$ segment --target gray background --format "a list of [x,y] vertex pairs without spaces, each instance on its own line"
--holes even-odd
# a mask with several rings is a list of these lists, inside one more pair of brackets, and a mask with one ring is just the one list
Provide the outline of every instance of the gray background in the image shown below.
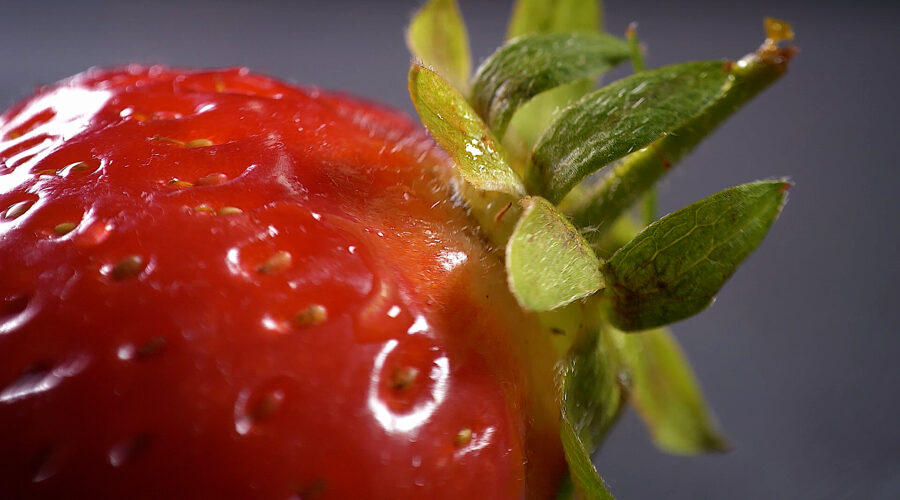
[[[660,204],[666,212],[733,184],[773,176],[790,176],[796,182],[789,205],[764,244],[722,291],[714,308],[674,326],[735,449],[722,456],[687,458],[658,454],[633,415],[626,416],[596,459],[602,473],[619,499],[702,498],[900,499],[900,454],[898,296],[896,198],[891,194],[898,186],[897,96],[900,2],[821,1],[689,2],[608,0],[607,28],[621,34],[629,21],[640,21],[640,35],[649,46],[648,65],[655,66],[691,59],[739,57],[761,42],[761,18],[769,14],[793,21],[801,48],[789,75],[725,125],[662,183]],[[290,80],[352,92],[411,111],[405,86],[408,59],[401,32],[418,1],[293,1],[117,2],[48,0],[41,2],[0,2],[0,106],[6,107],[29,93],[35,84],[52,82],[93,65],[111,65],[134,61],[196,66],[242,65]],[[478,61],[501,42],[510,2],[462,1]]]

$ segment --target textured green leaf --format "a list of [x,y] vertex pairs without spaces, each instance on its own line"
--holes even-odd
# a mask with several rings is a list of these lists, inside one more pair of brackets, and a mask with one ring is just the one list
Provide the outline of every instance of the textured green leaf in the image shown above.
[[437,73],[414,62],[409,73],[409,89],[413,103],[423,123],[439,146],[455,161],[458,173],[468,183],[478,190],[503,192],[517,197],[525,193],[520,179],[507,162],[502,148],[496,141],[486,125],[469,105],[464,97]]
[[471,70],[471,58],[467,31],[456,0],[429,0],[414,16],[407,30],[406,38],[408,47],[412,54],[426,65],[432,67],[462,93],[466,91]]
[[562,418],[561,439],[573,482],[581,497],[589,499],[612,499],[611,494],[607,490],[591,461],[590,455],[596,448],[606,432],[620,414],[624,396],[617,374],[616,351],[605,343],[599,331],[586,330],[577,341],[561,369]]
[[720,124],[756,95],[775,81],[783,74],[793,53],[791,48],[780,49],[768,44],[734,64],[726,63],[730,70],[730,77],[716,99],[698,115],[646,148],[629,155],[606,174],[604,179],[578,200],[570,200],[566,212],[572,216],[575,225],[580,228],[590,228],[586,235],[590,241],[596,242],[620,215],[631,206],[667,172]]
[[556,204],[571,188],[585,177],[615,160],[644,147],[675,129],[684,122],[697,115],[720,93],[729,76],[729,71],[721,61],[707,61],[674,65],[640,73],[614,83],[589,94],[556,115],[554,120],[535,145],[530,164],[526,172],[526,184],[531,193],[540,194]]
[[718,291],[740,264],[761,242],[781,210],[789,184],[783,181],[759,181],[727,189],[666,216],[647,227],[630,242],[616,252],[603,269],[612,302],[611,320],[616,327],[627,331],[649,329],[684,319],[701,311],[709,305]]
[[602,25],[602,3],[598,0],[517,0],[514,6],[507,34],[508,39],[534,33],[543,33],[577,31],[594,32],[599,31]]
[[587,78],[595,78],[630,56],[630,47],[625,41],[607,34],[575,32],[540,34],[518,38],[496,51],[480,66],[473,80],[472,93],[472,104],[498,137],[502,138],[513,113],[523,104],[536,95],[561,85]]
[[523,307],[535,311],[545,311],[552,310],[594,293],[603,286],[599,260],[581,235],[553,205],[540,197],[526,197],[522,202],[523,212],[506,247],[506,265],[510,289]]
[[608,331],[616,339],[629,379],[629,401],[646,425],[656,445],[663,450],[671,453],[688,454],[725,450],[728,446],[714,418],[708,409],[700,388],[685,357],[676,340],[667,329],[655,329],[629,335],[616,330]]

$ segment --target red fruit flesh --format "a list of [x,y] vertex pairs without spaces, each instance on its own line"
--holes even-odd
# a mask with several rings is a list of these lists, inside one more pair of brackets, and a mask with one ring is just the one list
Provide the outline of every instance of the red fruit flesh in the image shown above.
[[549,497],[564,467],[558,439],[549,345],[507,292],[501,261],[488,252],[464,209],[452,201],[449,161],[406,116],[349,98],[300,89],[242,70],[191,72],[133,66],[118,70],[94,70],[40,91],[0,117],[0,497],[5,498],[491,498]]

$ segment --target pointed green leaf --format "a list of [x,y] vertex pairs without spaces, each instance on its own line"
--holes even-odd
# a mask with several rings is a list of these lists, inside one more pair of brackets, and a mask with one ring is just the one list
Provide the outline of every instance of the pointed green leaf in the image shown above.
[[730,73],[721,61],[708,61],[674,65],[644,72],[624,79],[593,92],[559,113],[535,146],[526,176],[526,184],[532,193],[541,194],[554,203],[559,202],[571,188],[585,177],[623,156],[642,148],[675,129],[685,121],[699,114],[721,91]]
[[535,33],[546,33],[575,31],[594,32],[599,31],[602,24],[602,3],[598,0],[517,0],[514,6],[507,34],[508,39]]
[[647,227],[630,242],[616,252],[603,269],[612,301],[611,321],[619,328],[627,331],[649,329],[684,319],[705,309],[737,267],[761,242],[782,208],[789,184],[783,181],[759,181],[727,189],[666,216]]
[[607,34],[593,33],[551,33],[534,35],[518,38],[498,50],[481,65],[473,80],[472,101],[475,108],[486,121],[498,137],[502,138],[509,122],[516,109],[536,95],[561,85],[587,78],[595,78],[630,57],[630,47],[625,41]]
[[656,329],[633,334],[626,334],[617,330],[609,330],[615,338],[629,376],[629,400],[647,427],[656,445],[663,450],[671,453],[688,454],[726,450],[728,446],[713,416],[708,409],[699,385],[684,354],[675,339],[667,329]]
[[544,199],[536,197],[527,197],[521,201],[523,212],[514,229],[506,248],[506,264],[510,289],[523,307],[536,311],[552,310],[594,293],[603,286],[599,260],[581,235],[555,207]]
[[426,65],[430,66],[450,82],[454,87],[463,92],[468,89],[468,81],[471,71],[471,58],[467,31],[456,0],[431,0],[415,14],[407,30],[407,45],[412,54]]
[[502,147],[498,144],[484,123],[466,101],[464,97],[436,72],[414,63],[409,73],[409,89],[413,103],[423,123],[439,146],[455,161],[458,173],[467,182],[478,190],[502,192],[518,197],[524,195],[524,189],[519,178],[506,161]]
[[654,142],[648,147],[629,155],[607,173],[603,180],[584,196],[570,202],[567,211],[571,215],[576,226],[594,230],[585,235],[594,243],[626,209],[631,206],[680,160],[689,153],[720,124],[756,95],[783,75],[795,49],[789,48],[780,49],[772,44],[764,44],[762,48],[735,63],[725,64],[730,70],[730,77],[721,92],[710,105],[697,116],[686,122],[673,132]]
[[561,439],[573,481],[582,498],[595,499],[612,499],[611,494],[607,490],[591,461],[590,454],[596,449],[609,427],[614,423],[621,411],[624,395],[617,376],[617,361],[615,349],[604,342],[604,338],[598,330],[585,330],[581,335],[561,368],[562,419],[561,426]]

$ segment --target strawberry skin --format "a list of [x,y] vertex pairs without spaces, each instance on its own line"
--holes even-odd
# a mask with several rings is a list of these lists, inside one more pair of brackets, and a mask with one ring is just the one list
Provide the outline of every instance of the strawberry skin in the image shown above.
[[442,152],[404,115],[347,97],[298,88],[241,69],[194,72],[155,67],[132,66],[110,70],[93,70],[41,90],[0,117],[0,498],[422,498],[542,498],[550,495],[563,471],[549,342],[509,294],[501,261],[487,249],[463,207],[453,201],[451,167]]

